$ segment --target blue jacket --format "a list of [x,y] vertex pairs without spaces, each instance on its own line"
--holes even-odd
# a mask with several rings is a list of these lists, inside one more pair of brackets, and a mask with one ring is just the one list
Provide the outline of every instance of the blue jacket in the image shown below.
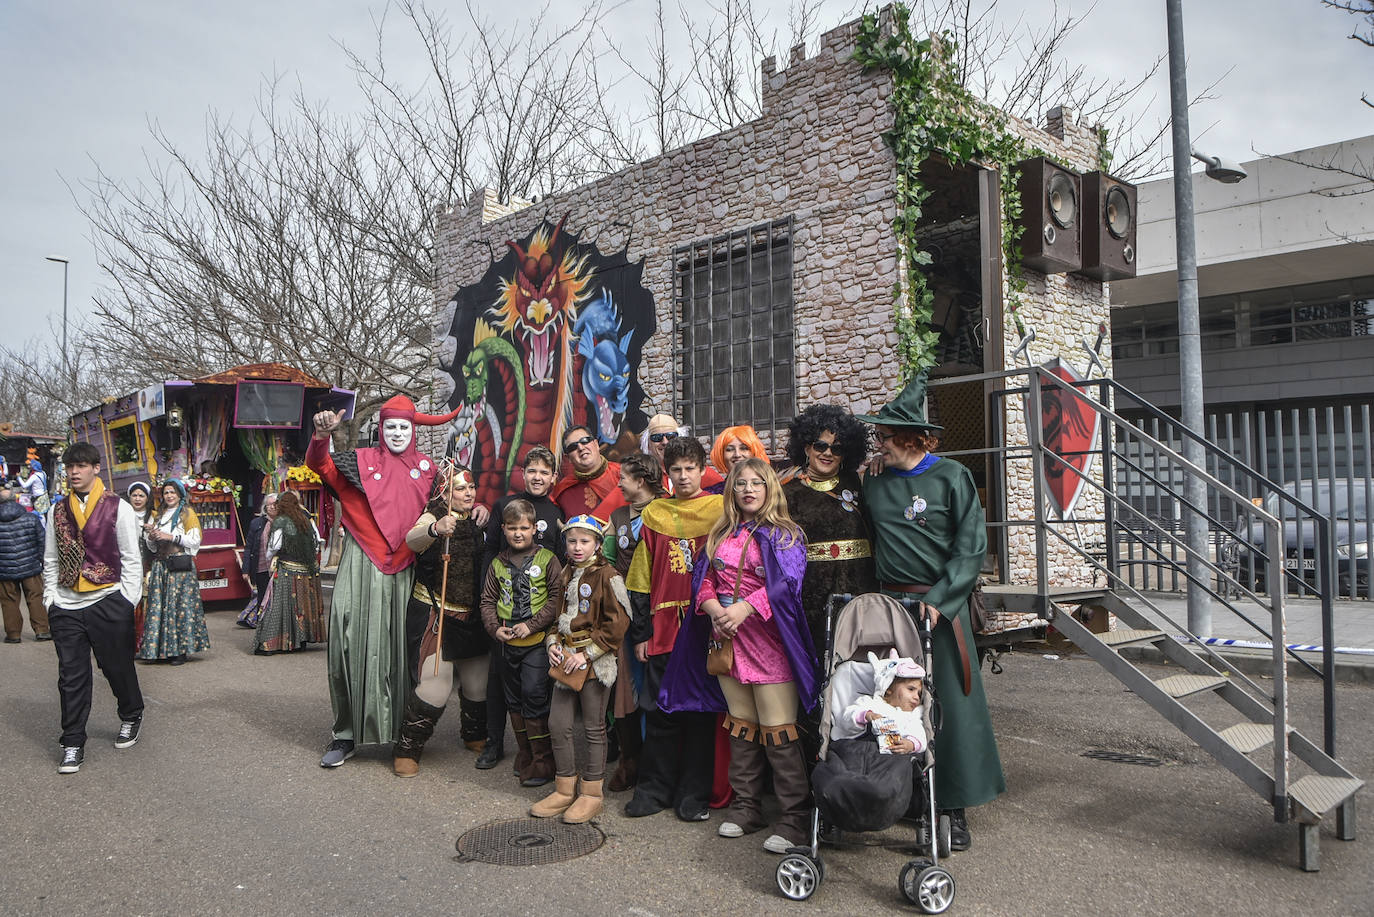
[[253,518],[245,541],[243,560],[243,570],[251,576],[260,572],[267,572],[258,568],[263,558],[260,557],[260,548],[262,532],[268,521],[265,515],[259,514]]
[[17,581],[42,573],[45,543],[45,532],[40,517],[26,510],[15,501],[0,503],[0,580]]

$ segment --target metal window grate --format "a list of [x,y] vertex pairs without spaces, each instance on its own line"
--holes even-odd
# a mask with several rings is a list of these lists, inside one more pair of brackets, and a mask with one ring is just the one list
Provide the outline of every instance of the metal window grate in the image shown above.
[[714,434],[732,424],[749,423],[767,439],[778,442],[778,432],[795,414],[795,383],[792,219],[788,217],[677,248],[674,252],[676,307],[679,329],[680,406],[682,417],[698,434]]

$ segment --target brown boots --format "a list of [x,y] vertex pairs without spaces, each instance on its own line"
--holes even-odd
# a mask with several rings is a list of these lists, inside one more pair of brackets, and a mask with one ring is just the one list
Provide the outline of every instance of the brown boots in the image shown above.
[[572,806],[576,797],[577,776],[559,776],[555,777],[555,790],[550,794],[532,805],[529,811],[530,815],[539,818],[549,818],[562,814]]
[[811,795],[806,762],[796,725],[787,725],[762,729],[760,741],[773,772],[774,792],[780,804],[780,815],[764,845],[764,849],[774,853],[786,853],[791,846],[800,846],[808,840],[811,817]]
[[431,706],[423,701],[412,691],[408,698],[403,714],[400,736],[393,746],[393,771],[399,777],[415,777],[419,771],[419,761],[425,745],[432,735],[444,708]]
[[523,719],[530,757],[528,766],[519,772],[521,787],[536,787],[548,784],[554,778],[555,768],[551,739],[547,717]]
[[563,821],[568,824],[579,824],[586,823],[603,812],[603,780],[582,780],[578,789],[578,794],[575,801],[563,814]]
[[760,830],[765,824],[762,812],[762,796],[767,766],[766,750],[758,743],[759,730],[757,724],[727,716],[723,725],[729,733],[730,750],[729,781],[734,793],[734,801],[726,811],[717,833],[723,837],[738,837]]

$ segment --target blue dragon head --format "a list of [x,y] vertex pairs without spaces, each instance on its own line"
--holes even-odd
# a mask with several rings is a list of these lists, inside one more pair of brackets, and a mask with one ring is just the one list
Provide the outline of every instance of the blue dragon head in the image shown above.
[[599,442],[614,443],[619,433],[616,415],[623,415],[628,406],[631,366],[627,354],[633,330],[617,338],[621,322],[609,292],[603,290],[600,296],[582,310],[574,329],[579,338],[579,353],[584,357],[583,376],[583,393],[594,409],[594,423]]

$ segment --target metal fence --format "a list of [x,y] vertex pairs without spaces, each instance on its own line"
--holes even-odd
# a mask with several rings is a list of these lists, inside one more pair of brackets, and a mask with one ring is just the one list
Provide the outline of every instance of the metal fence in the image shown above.
[[[1374,540],[1374,475],[1371,424],[1374,403],[1356,403],[1323,406],[1230,408],[1208,412],[1206,439],[1264,478],[1282,486],[1286,492],[1331,518],[1336,541],[1334,580],[1338,597],[1370,599],[1370,545]],[[1181,537],[1183,508],[1170,494],[1182,480],[1182,469],[1169,466],[1167,458],[1123,444],[1113,449],[1114,476],[1122,493],[1141,514],[1168,532]],[[1186,582],[1174,565],[1158,563],[1162,555],[1180,561],[1183,552],[1156,528],[1137,525],[1125,518],[1118,523],[1116,537],[1123,574],[1136,588],[1182,592]],[[1250,523],[1234,506],[1212,502],[1211,548],[1214,558],[1236,572],[1240,581],[1263,588],[1263,572],[1253,553],[1239,549]],[[1308,598],[1316,594],[1319,574],[1311,527],[1301,520],[1284,516],[1285,500],[1270,508],[1284,520],[1288,594]],[[1254,479],[1237,473],[1234,466],[1209,454],[1207,471],[1253,501],[1269,500]],[[1145,414],[1130,417],[1142,432],[1177,449],[1181,442],[1174,418]]]

